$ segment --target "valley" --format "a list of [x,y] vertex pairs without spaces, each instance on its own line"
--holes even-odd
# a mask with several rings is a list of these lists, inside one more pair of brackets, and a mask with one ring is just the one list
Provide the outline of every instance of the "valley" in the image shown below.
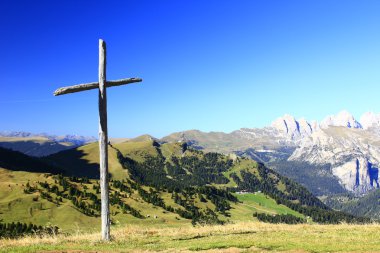
[[2,1],[0,11],[2,34],[0,113],[0,253],[90,253],[123,252],[150,253],[203,252],[207,253],[268,252],[306,253],[333,252],[380,252],[380,99],[379,1],[90,1],[13,1]]
[[[150,228],[193,226],[197,227],[236,224],[251,222],[255,224],[285,223],[290,224],[337,224],[341,223],[366,224],[380,219],[377,161],[378,136],[374,127],[366,129],[344,112],[336,123],[333,116],[319,124],[302,120],[291,123],[292,117],[288,115],[275,121],[272,126],[262,129],[243,129],[230,133],[206,133],[195,130],[172,134],[161,139],[146,135],[130,139],[123,138],[112,139],[108,146],[110,182],[111,222],[112,230],[117,231],[127,226],[142,226]],[[98,142],[93,142],[61,150],[52,148],[50,152],[44,152],[53,140],[46,141],[43,137],[29,136],[2,137],[6,148],[0,148],[0,236],[12,238],[21,234],[32,235],[32,230],[40,233],[81,234],[98,233],[100,226],[100,200]],[[40,143],[33,149],[36,154],[45,154],[31,156],[29,152],[30,142],[36,143],[37,139]],[[357,128],[341,126],[346,123]]]
[[[181,142],[160,144],[148,136],[143,136],[135,139],[109,145],[111,221],[115,228],[129,224],[177,226],[181,224],[203,225],[212,224],[225,224],[246,221],[262,220],[267,222],[304,223],[332,223],[349,222],[360,223],[370,221],[331,210],[303,187],[261,164],[249,159],[215,153],[206,153],[189,147],[187,143]],[[99,227],[100,203],[98,174],[98,143],[92,143],[74,149],[62,151],[39,159],[27,156],[16,151],[3,150],[9,154],[2,156],[0,175],[0,203],[1,223],[8,224],[20,222],[24,224],[32,223],[41,226],[57,226],[63,233],[86,232],[96,232]],[[21,170],[23,164],[35,165],[42,170],[36,171],[32,166],[26,166]]]
[[[162,139],[164,141],[186,141],[192,147],[210,152],[220,152],[228,154],[233,153],[242,157],[247,157],[262,163],[283,175],[293,179],[307,188],[314,194],[324,200],[334,196],[352,195],[360,204],[360,199],[368,194],[379,191],[379,175],[378,168],[380,164],[380,131],[379,114],[371,113],[364,113],[358,122],[348,111],[343,111],[335,115],[330,115],[320,122],[313,121],[309,122],[303,118],[296,120],[292,115],[285,115],[273,121],[270,126],[262,128],[244,128],[228,133],[208,133],[192,130],[172,134]],[[344,207],[345,203],[335,204],[331,201],[325,202],[333,208],[346,211],[356,215],[371,217],[378,217],[377,211],[367,212],[360,208],[355,211],[348,207]],[[377,200],[370,204],[377,207]]]

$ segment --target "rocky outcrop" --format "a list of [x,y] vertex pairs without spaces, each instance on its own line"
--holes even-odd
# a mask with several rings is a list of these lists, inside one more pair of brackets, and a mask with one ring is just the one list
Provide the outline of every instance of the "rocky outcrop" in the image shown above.
[[379,187],[378,180],[378,169],[380,162],[380,136],[374,134],[365,130],[346,127],[337,127],[332,126],[315,132],[307,138],[303,139],[299,146],[288,159],[291,161],[301,161],[316,165],[321,165],[330,164],[333,175],[337,177],[342,185],[349,191],[359,194],[365,193],[369,190]]
[[323,128],[327,128],[331,126],[341,126],[351,128],[362,128],[362,125],[348,112],[344,110],[345,111],[342,111],[336,115],[331,115],[327,117],[320,123],[320,127]]
[[285,115],[279,118],[272,122],[271,127],[275,128],[276,129],[281,133],[283,134],[283,137],[287,138],[294,141],[304,138],[311,135],[315,130],[313,125],[311,124],[303,118],[296,120],[293,116],[286,114]]

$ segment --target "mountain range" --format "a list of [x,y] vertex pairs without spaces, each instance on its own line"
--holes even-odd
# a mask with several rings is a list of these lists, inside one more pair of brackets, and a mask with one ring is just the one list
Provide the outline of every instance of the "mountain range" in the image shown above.
[[29,132],[15,131],[0,131],[0,147],[2,147],[22,152],[23,153],[32,156],[40,157],[59,152],[60,151],[77,147],[98,140],[94,137],[90,137],[75,135],[62,135],[62,136],[47,134],[46,133],[34,134]]
[[[341,192],[341,188],[354,194],[364,194],[373,189],[379,188],[379,179],[378,170],[380,159],[380,114],[364,113],[359,122],[348,111],[342,111],[336,115],[332,115],[327,117],[319,123],[315,121],[309,122],[303,118],[297,120],[292,116],[287,114],[273,121],[270,126],[262,128],[245,128],[229,133],[206,133],[195,130],[186,131],[172,134],[161,139],[168,142],[179,140],[187,141],[191,145],[205,150],[226,153],[235,153],[242,156],[246,156],[270,166],[308,186],[304,179],[305,174],[310,172],[312,176],[328,181],[327,193],[331,194]],[[315,188],[309,187],[315,194],[320,195],[326,194],[325,185],[320,185]],[[298,165],[305,169],[295,169]],[[292,176],[291,170],[297,170]],[[287,168],[291,164],[291,168]]]
[[[363,218],[332,210],[309,192],[306,188],[257,162],[247,158],[240,158],[235,155],[225,155],[211,152],[207,153],[189,147],[185,142],[167,143],[159,143],[147,135],[135,139],[108,145],[110,185],[111,222],[113,226],[135,223],[144,225],[163,224],[170,226],[174,224],[220,224],[242,220],[258,220],[266,222],[301,223],[310,223],[370,222],[369,218]],[[49,224],[56,226],[65,232],[93,231],[95,225],[99,226],[100,204],[99,167],[99,151],[97,142],[63,151],[41,158],[27,156],[21,152],[0,148],[0,205],[1,223],[35,224],[39,226]]]
[[[263,164],[285,176],[289,177],[300,183],[321,199],[334,208],[347,211],[354,210],[356,215],[363,215],[366,211],[360,209],[362,199],[366,196],[365,201],[368,205],[372,200],[376,205],[378,201],[370,196],[378,196],[372,192],[379,188],[380,142],[380,114],[369,112],[362,115],[359,121],[345,110],[335,115],[328,116],[320,122],[308,121],[304,118],[296,119],[292,116],[287,114],[273,121],[271,125],[263,128],[243,128],[230,133],[216,132],[204,132],[197,130],[192,130],[174,133],[160,139],[147,135],[136,138],[135,140],[153,140],[160,144],[169,143],[185,142],[189,147],[207,152],[216,152],[228,155],[232,154],[242,157],[247,157]],[[72,138],[52,137],[48,135],[41,136],[22,133],[13,133],[1,138],[0,146],[10,148],[33,156],[46,156],[96,140],[95,138],[76,137]],[[37,141],[33,140],[34,145],[32,149],[25,148],[28,138],[44,138],[48,143],[35,145]],[[11,141],[3,138],[16,138],[17,145],[10,146]],[[114,141],[114,143],[121,143],[128,139]],[[63,162],[68,159],[64,155],[61,160]],[[72,144],[65,146],[65,140]],[[59,149],[51,148],[58,144]],[[346,202],[350,202],[348,206],[344,206]],[[347,199],[351,201],[341,201]]]

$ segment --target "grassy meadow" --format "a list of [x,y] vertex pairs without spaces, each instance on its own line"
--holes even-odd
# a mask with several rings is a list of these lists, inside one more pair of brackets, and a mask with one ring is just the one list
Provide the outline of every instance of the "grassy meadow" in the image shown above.
[[325,225],[307,224],[297,225],[271,224],[256,222],[240,222],[234,224],[199,227],[194,227],[188,224],[174,227],[153,225],[149,226],[129,225],[112,230],[113,241],[109,242],[101,242],[99,233],[92,233],[86,234],[80,233],[67,236],[63,235],[39,238],[31,236],[16,240],[12,239],[0,239],[0,252],[44,252],[48,251],[57,252],[154,252],[158,251],[169,252],[184,252],[195,251],[218,252],[380,252],[380,224],[356,225],[341,224],[337,225]]
[[[111,205],[111,232],[113,238],[111,242],[101,242],[100,237],[100,216],[87,215],[66,195],[70,190],[64,189],[58,176],[38,172],[16,171],[0,167],[0,222],[6,223],[17,222],[58,226],[61,232],[56,235],[29,236],[13,239],[0,239],[0,252],[191,252],[195,251],[218,252],[380,252],[380,224],[356,225],[341,224],[337,225],[318,225],[309,217],[306,224],[292,225],[262,223],[252,216],[255,212],[270,215],[287,214],[306,219],[306,214],[293,210],[270,196],[258,188],[250,191],[231,192],[231,196],[235,196],[238,201],[230,201],[226,216],[217,211],[218,218],[226,225],[191,225],[192,220],[183,216],[173,210],[185,210],[190,204],[200,210],[216,210],[217,206],[206,193],[191,194],[183,189],[179,193],[182,201],[176,201],[173,193],[163,187],[159,190],[151,186],[141,184],[139,188],[161,199],[168,206],[174,207],[172,212],[143,197],[143,193],[136,188],[122,191],[111,182],[110,187],[112,197],[118,193],[122,202],[132,207],[140,213],[141,217],[122,210],[119,204]],[[198,158],[204,163],[207,159],[200,151],[190,150],[183,151],[181,144],[163,144],[157,148],[151,140],[144,137],[133,142],[116,143],[109,147],[109,161],[112,178],[116,180],[132,179],[130,171],[124,168],[118,158],[118,154],[131,158],[141,163],[145,162],[148,156],[156,157],[161,156],[174,165],[173,158],[191,157],[195,162]],[[260,170],[257,163],[245,158],[237,161],[222,173],[228,179],[234,174],[242,181],[244,172],[255,176],[257,186],[266,183],[273,191],[277,190],[286,195],[293,194],[298,202],[307,199],[314,201],[309,195],[299,195],[304,189],[288,182],[273,172]],[[71,172],[80,170],[80,175],[97,174],[98,162],[98,144],[92,143],[75,149],[63,151],[43,159],[59,164]],[[97,180],[92,178],[84,183],[66,178],[67,184],[79,191],[96,195]],[[227,187],[238,187],[235,179],[220,183],[212,182],[212,186],[221,190]],[[71,194],[85,203],[93,204],[89,196]],[[162,170],[169,179],[176,175],[168,173],[169,166],[165,165]],[[146,170],[145,176],[155,175],[153,170]],[[50,193],[53,199],[44,198],[42,193]],[[129,181],[129,187],[137,186],[136,182]],[[183,163],[186,174],[192,173]],[[30,186],[34,187],[32,192],[25,191]],[[64,198],[58,202],[58,193]],[[57,186],[57,191],[53,192],[53,186]],[[217,158],[227,160],[228,156]],[[152,178],[158,181],[163,178]]]

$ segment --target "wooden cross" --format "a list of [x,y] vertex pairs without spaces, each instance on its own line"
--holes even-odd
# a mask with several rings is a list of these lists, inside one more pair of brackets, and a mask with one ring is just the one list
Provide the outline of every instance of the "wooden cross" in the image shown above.
[[106,45],[104,41],[100,39],[99,42],[99,81],[95,82],[65,87],[57,89],[54,93],[55,96],[99,88],[99,141],[100,163],[100,177],[101,199],[101,234],[103,240],[110,240],[109,195],[108,161],[108,151],[107,147],[108,143],[107,118],[107,110],[106,87],[118,86],[143,81],[139,78],[132,78],[110,81],[106,81]]

